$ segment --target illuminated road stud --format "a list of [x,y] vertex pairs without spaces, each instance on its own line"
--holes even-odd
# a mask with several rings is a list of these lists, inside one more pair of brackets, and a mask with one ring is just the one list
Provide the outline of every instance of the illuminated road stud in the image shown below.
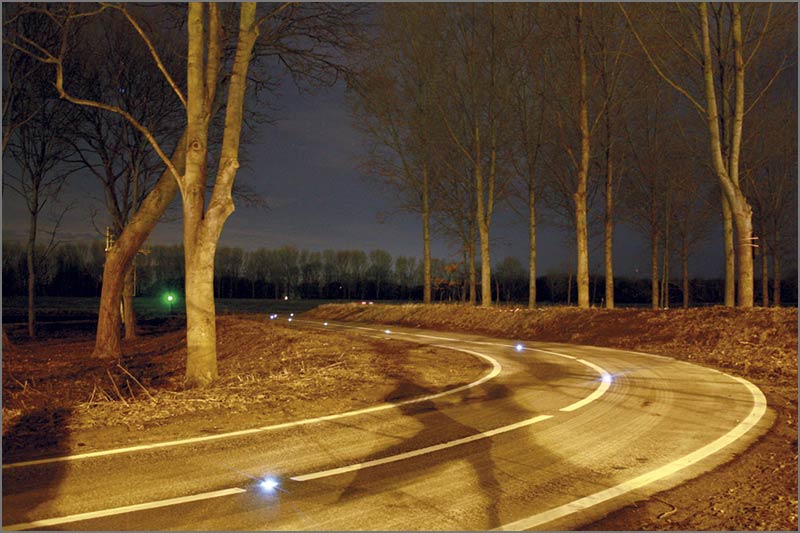
[[276,478],[269,477],[262,480],[258,485],[261,490],[267,493],[272,493],[279,488],[280,484]]
[[515,347],[516,351],[521,352],[524,350],[524,346],[521,344],[517,344]]
[[390,334],[391,332],[388,328],[386,331],[385,329],[385,334]]
[[324,326],[328,326],[328,322],[324,322],[323,326],[324,324]]

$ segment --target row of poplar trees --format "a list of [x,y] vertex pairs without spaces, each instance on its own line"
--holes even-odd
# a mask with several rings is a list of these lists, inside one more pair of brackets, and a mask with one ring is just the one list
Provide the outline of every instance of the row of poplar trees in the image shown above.
[[[476,258],[480,256],[482,305],[491,305],[490,228],[497,204],[514,191],[525,198],[529,213],[531,246],[530,277],[535,280],[535,215],[540,192],[562,211],[576,233],[578,302],[589,306],[588,249],[589,201],[599,174],[605,183],[606,270],[610,281],[614,195],[641,142],[630,122],[652,99],[638,87],[652,88],[651,77],[680,97],[666,120],[692,135],[691,116],[703,118],[704,162],[715,174],[724,212],[727,264],[738,266],[738,305],[753,306],[753,201],[743,177],[761,175],[755,157],[742,174],[742,161],[748,161],[745,131],[748,113],[774,103],[794,57],[796,11],[789,7],[748,4],[645,6],[601,4],[407,4],[364,5],[304,3],[149,5],[104,2],[95,4],[16,3],[3,5],[3,153],[11,152],[19,168],[15,189],[26,200],[31,216],[28,274],[34,279],[37,216],[64,183],[65,163],[89,169],[102,184],[114,229],[113,244],[106,253],[94,356],[114,359],[120,355],[121,303],[136,255],[175,197],[180,196],[186,276],[187,352],[186,387],[205,386],[217,377],[214,296],[214,258],[224,224],[234,210],[235,182],[250,125],[259,123],[273,104],[278,81],[288,76],[304,86],[331,84],[346,74],[356,123],[370,140],[366,167],[402,191],[406,207],[422,214],[425,270],[425,302],[430,302],[430,221],[463,242],[471,279],[470,301],[476,302]],[[129,300],[125,306],[126,334],[136,333]],[[734,272],[727,270],[726,304],[732,305]],[[606,283],[606,304],[613,307],[613,283]],[[637,179],[656,169],[640,163]],[[535,283],[531,283],[530,304],[535,303]]]
[[[491,222],[497,208],[510,200],[526,208],[530,240],[529,280],[535,279],[537,210],[542,199],[549,218],[559,218],[574,234],[579,307],[589,307],[589,229],[593,218],[604,228],[605,306],[614,307],[613,232],[616,218],[645,227],[651,242],[653,307],[659,306],[659,241],[666,241],[663,264],[666,271],[671,234],[679,243],[686,284],[688,248],[697,244],[709,211],[720,213],[725,245],[725,305],[754,306],[754,250],[760,250],[765,264],[771,244],[777,274],[780,227],[793,209],[790,192],[796,188],[795,92],[796,10],[791,6],[759,4],[529,4],[443,4],[384,5],[378,15],[373,40],[352,81],[351,109],[370,147],[364,165],[398,193],[405,208],[422,216],[427,303],[430,299],[430,232],[434,223],[461,245],[470,268],[470,302],[477,302],[475,262],[480,257],[480,305],[491,306]],[[715,206],[700,203],[704,182],[716,190]],[[786,137],[771,148],[762,143],[775,129]],[[760,228],[760,235],[754,234],[754,205],[757,201]],[[529,306],[536,305],[535,283],[530,283]],[[614,211],[619,197],[623,211]]]

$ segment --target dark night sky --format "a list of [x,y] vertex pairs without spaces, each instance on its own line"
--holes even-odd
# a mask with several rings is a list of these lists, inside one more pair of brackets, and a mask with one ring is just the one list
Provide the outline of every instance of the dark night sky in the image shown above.
[[[250,163],[240,169],[239,178],[246,181],[266,198],[268,210],[239,206],[227,223],[222,235],[222,244],[250,249],[261,247],[273,248],[288,244],[311,250],[356,248],[366,250],[383,248],[393,255],[410,255],[421,257],[421,224],[416,215],[397,212],[388,192],[362,177],[357,167],[361,140],[350,125],[342,86],[300,95],[293,87],[286,87],[280,98],[279,120],[274,125],[262,126],[248,150]],[[98,226],[103,226],[100,190],[91,176],[75,176],[69,195],[81,202],[64,220],[60,240],[82,240],[102,237],[91,224],[89,204],[100,210]],[[546,223],[547,214],[540,210],[537,267],[540,274],[574,268],[574,236]],[[492,259],[494,265],[508,255],[515,255],[525,264],[527,260],[527,230],[525,220],[501,207],[492,224]],[[620,276],[649,272],[647,245],[632,231],[620,226],[616,232],[615,253],[615,272]],[[27,214],[15,193],[5,190],[3,197],[3,239],[23,239],[27,233]],[[711,242],[703,256],[693,260],[692,275],[719,277],[722,271],[721,243]],[[181,238],[181,220],[176,214],[173,221],[159,224],[150,238],[150,244],[177,244]],[[458,250],[434,235],[433,252],[435,257],[458,260]],[[596,238],[590,257],[593,271],[601,273],[602,249],[600,241]]]

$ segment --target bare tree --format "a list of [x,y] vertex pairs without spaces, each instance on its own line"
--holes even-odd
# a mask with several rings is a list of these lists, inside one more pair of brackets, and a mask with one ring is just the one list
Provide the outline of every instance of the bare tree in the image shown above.
[[380,176],[388,187],[400,195],[402,209],[420,214],[423,234],[424,303],[431,303],[431,262],[430,249],[431,193],[438,178],[431,148],[431,131],[436,128],[432,120],[435,65],[438,59],[434,45],[437,41],[437,18],[430,12],[439,8],[431,6],[393,5],[380,10],[376,36],[359,59],[359,72],[351,78],[351,109],[356,127],[363,133],[368,145],[365,168],[370,174]]
[[797,130],[796,115],[784,110],[796,108],[796,97],[788,90],[781,97],[765,99],[759,107],[758,112],[750,115],[748,124],[751,135],[743,141],[747,150],[742,168],[743,184],[754,210],[754,223],[759,235],[757,250],[761,258],[762,305],[769,306],[769,269],[772,262],[772,305],[781,306],[781,260],[786,252],[794,253],[793,239],[797,225],[797,193],[796,180],[797,158]]
[[[645,42],[625,7],[619,5],[633,33],[654,69],[663,80],[685,97],[692,107],[706,119],[711,162],[726,202],[722,207],[730,209],[737,235],[736,254],[739,266],[738,287],[738,306],[753,307],[753,243],[752,208],[739,180],[739,168],[742,144],[742,128],[744,116],[767,91],[780,73],[788,67],[789,59],[795,53],[787,51],[773,70],[774,75],[757,88],[750,104],[745,102],[745,73],[759,51],[772,21],[772,6],[748,5],[744,32],[742,24],[742,7],[736,2],[714,12],[718,47],[717,59],[727,53],[722,48],[722,42],[730,38],[733,70],[733,78],[721,76],[712,45],[712,26],[709,21],[708,4],[700,3],[696,8],[679,4],[674,8],[659,8],[658,12],[650,11],[650,18],[657,21],[660,28],[648,27],[660,41],[674,44],[672,51],[679,53],[683,61],[667,58]],[[750,45],[750,50],[745,51],[746,45]],[[785,15],[792,17],[788,10]]]
[[[185,174],[183,166],[187,158],[186,133],[178,140],[166,138],[160,146],[153,133],[127,110],[110,104],[80,97],[72,93],[70,73],[64,66],[72,31],[92,17],[111,11],[121,12],[145,44],[167,83],[184,105],[186,101],[176,80],[168,70],[155,42],[147,28],[140,24],[126,4],[103,4],[99,6],[58,5],[47,7],[28,5],[21,12],[32,16],[43,13],[61,33],[61,44],[51,48],[37,41],[38,35],[27,35],[18,31],[4,35],[4,43],[40,62],[56,66],[56,86],[61,97],[77,105],[93,107],[121,115],[149,142],[167,168],[120,235],[107,258],[96,341],[95,356],[115,357],[120,354],[118,304],[123,285],[124,275],[139,249],[180,188],[176,177]],[[270,87],[269,77],[260,75],[274,69],[287,70],[297,82],[305,80],[311,84],[335,82],[342,68],[338,55],[344,43],[351,37],[359,9],[350,5],[304,4],[279,4],[266,7],[267,13],[257,21],[267,29],[253,46],[263,65],[263,70],[250,72],[249,80],[257,93]],[[221,41],[222,33],[215,23],[212,48],[219,48],[219,64],[234,62],[236,45]],[[209,71],[207,78],[217,81],[218,87],[208,87],[209,94],[222,94],[233,78]],[[212,99],[206,107],[214,111],[209,118],[209,124],[232,100]],[[212,135],[202,151],[207,152],[212,140],[221,139],[220,152],[224,151],[224,134]],[[229,8],[220,22],[236,24],[233,8]],[[162,149],[173,142],[175,147],[171,160]],[[195,199],[202,197],[205,192],[193,189],[191,193]],[[187,385],[200,384],[198,380],[187,375]],[[231,28],[224,33],[234,37],[241,32]],[[221,172],[225,182],[232,171]],[[184,30],[179,28],[170,34],[174,37]],[[219,129],[227,131],[227,125],[221,124]],[[239,144],[237,133],[235,145]]]
[[513,152],[512,162],[519,181],[514,196],[524,198],[527,207],[529,260],[528,269],[529,290],[528,295],[528,308],[536,307],[536,208],[539,195],[542,186],[538,177],[541,156],[544,143],[546,101],[545,94],[547,83],[547,63],[542,44],[549,36],[546,30],[546,24],[539,23],[543,16],[541,5],[527,5],[515,6],[516,12],[512,19],[511,25],[512,37],[519,42],[514,60],[520,65],[514,85],[512,98],[515,109],[517,138],[512,142]]
[[52,247],[57,228],[68,206],[55,207],[56,202],[68,176],[74,169],[65,163],[72,151],[63,136],[73,118],[48,82],[45,69],[36,69],[35,74],[26,78],[23,85],[17,87],[18,97],[9,113],[17,117],[26,117],[20,120],[12,118],[8,121],[16,124],[10,132],[6,146],[14,164],[4,164],[4,186],[19,195],[25,203],[29,216],[27,248],[28,333],[31,338],[36,336],[36,308],[35,303],[38,259],[37,254],[37,238],[40,232],[41,216],[48,208],[56,212],[48,246],[44,250],[45,255]]
[[[76,54],[82,57],[81,70],[73,74],[73,78],[87,98],[130,110],[131,115],[158,138],[179,138],[182,126],[183,107],[164,77],[153,63],[148,48],[135,34],[123,46],[119,37],[132,29],[123,16],[127,11],[117,17],[109,17],[90,26],[89,42],[81,42]],[[95,176],[102,187],[104,200],[112,228],[112,248],[152,188],[163,168],[163,164],[148,141],[121,116],[99,108],[79,106],[81,124],[70,138],[79,162]],[[136,322],[133,306],[135,266],[135,255],[123,276],[122,305],[114,304],[114,310],[122,308],[126,339],[135,338]],[[178,71],[174,54],[162,54],[169,65],[168,71]],[[106,336],[101,329],[98,341],[103,350],[107,345]],[[109,55],[115,57],[124,55],[125,60],[120,63],[106,61]],[[115,274],[114,265],[110,263],[104,271]],[[100,315],[108,312],[102,307]]]
[[[442,98],[437,105],[452,142],[471,169],[476,200],[476,219],[481,255],[481,306],[491,306],[490,226],[496,203],[507,193],[511,175],[508,169],[508,149],[502,138],[511,122],[512,97],[511,88],[516,67],[510,59],[509,50],[512,45],[508,28],[511,12],[504,6],[470,4],[448,8],[446,42],[452,43],[443,68],[446,72],[445,84],[439,94]],[[453,94],[445,98],[445,87],[449,87]]]

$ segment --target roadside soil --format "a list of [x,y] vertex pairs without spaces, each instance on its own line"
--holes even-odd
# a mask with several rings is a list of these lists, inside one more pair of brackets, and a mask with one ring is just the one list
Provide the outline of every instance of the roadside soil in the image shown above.
[[798,385],[798,309],[758,308],[747,310],[720,307],[669,310],[546,308],[530,310],[510,307],[485,309],[458,305],[322,305],[303,315],[310,318],[390,324],[448,331],[465,331],[515,339],[559,342],[627,349],[663,355],[718,369],[747,379],[760,387],[776,416],[770,429],[744,452],[720,467],[673,489],[662,492],[612,513],[598,521],[580,526],[585,530],[747,530],[796,531],[798,527],[798,437],[797,415]]
[[13,348],[2,353],[2,446],[4,463],[244,429],[352,410],[383,403],[399,381],[413,381],[435,392],[472,381],[487,371],[489,366],[467,354],[395,340],[374,339],[342,331],[315,331],[313,335],[285,321],[252,315],[220,316],[217,321],[219,380],[204,390],[184,390],[182,382],[185,370],[186,344],[181,320],[144,323],[139,339],[123,342],[123,356],[120,361],[91,359],[94,338],[89,330],[67,326],[50,328],[48,338],[26,340],[21,329],[9,328]]

